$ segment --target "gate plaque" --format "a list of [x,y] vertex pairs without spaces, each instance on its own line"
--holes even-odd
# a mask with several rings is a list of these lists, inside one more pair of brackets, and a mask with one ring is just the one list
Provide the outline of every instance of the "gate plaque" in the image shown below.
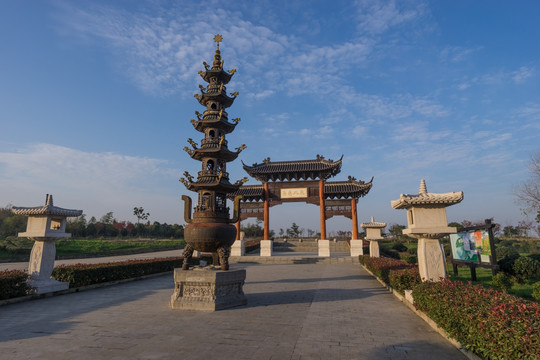
[[297,198],[305,198],[309,195],[308,194],[307,188],[283,188],[279,190],[281,190],[281,194],[280,194],[282,199]]

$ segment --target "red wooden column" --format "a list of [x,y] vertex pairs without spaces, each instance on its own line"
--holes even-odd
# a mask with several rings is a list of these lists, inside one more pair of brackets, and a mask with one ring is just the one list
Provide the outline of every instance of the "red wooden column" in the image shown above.
[[264,220],[263,218],[264,226],[264,236],[263,240],[270,240],[269,231],[269,197],[268,182],[265,182],[264,185]]
[[237,232],[236,236],[236,240],[240,240],[241,239],[240,232],[241,232],[240,227],[240,220],[238,220],[235,224]]
[[351,203],[352,221],[352,240],[357,240],[358,238],[358,231],[357,212],[357,199],[351,199]]
[[326,240],[326,233],[325,212],[325,207],[324,186],[324,181],[322,178],[319,182],[319,192],[320,214],[320,220],[321,224],[320,228],[321,236],[321,240]]

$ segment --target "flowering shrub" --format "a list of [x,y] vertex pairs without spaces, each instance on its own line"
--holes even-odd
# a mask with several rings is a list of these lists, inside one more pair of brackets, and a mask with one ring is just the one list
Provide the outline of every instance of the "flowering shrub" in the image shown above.
[[0,271],[0,300],[23,296],[27,295],[27,282],[28,276],[25,272],[17,270],[6,270],[4,271]]
[[406,262],[390,258],[381,257],[377,258],[371,257],[364,255],[360,255],[359,258],[360,263],[364,265],[369,270],[384,282],[394,288],[399,292],[403,294],[404,290],[413,288],[414,284],[420,282],[420,278],[418,270],[418,267],[415,266]]
[[469,350],[486,359],[537,359],[540,352],[540,308],[538,303],[532,302],[492,289],[485,288],[480,285],[447,280],[436,283],[426,282],[416,285],[413,290],[413,295],[417,309],[423,311],[451,336],[461,343]]
[[70,287],[79,287],[99,283],[139,277],[146,275],[164,272],[171,271],[176,267],[181,267],[182,263],[182,257],[173,257],[169,258],[160,258],[148,260],[132,260],[119,262],[95,264],[62,265],[54,268],[52,278],[59,281],[69,282]]
[[392,270],[389,271],[389,285],[402,294],[404,293],[404,290],[411,289],[417,284],[421,282],[419,271],[417,267],[413,267],[409,268]]

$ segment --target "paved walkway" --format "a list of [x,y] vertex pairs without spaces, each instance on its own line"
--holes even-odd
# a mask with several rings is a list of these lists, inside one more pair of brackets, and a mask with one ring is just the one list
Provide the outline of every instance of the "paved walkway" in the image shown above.
[[12,359],[176,359],[281,359],[466,359],[462,354],[386,290],[357,264],[306,264],[284,265],[254,264],[234,264],[231,268],[246,268],[247,277],[244,289],[248,302],[245,306],[210,313],[190,311],[172,310],[168,306],[173,290],[172,274],[102,288],[4,306],[0,307],[0,357],[5,360]]

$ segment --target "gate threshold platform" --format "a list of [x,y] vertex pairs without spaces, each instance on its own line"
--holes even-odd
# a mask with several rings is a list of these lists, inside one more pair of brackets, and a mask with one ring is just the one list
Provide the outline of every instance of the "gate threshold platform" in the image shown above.
[[349,255],[349,253],[342,252],[332,253],[330,257],[319,257],[316,253],[310,252],[283,252],[275,251],[272,256],[260,256],[258,252],[251,253],[245,256],[231,256],[229,259],[229,263],[246,263],[269,264],[352,264],[359,263],[358,257]]

